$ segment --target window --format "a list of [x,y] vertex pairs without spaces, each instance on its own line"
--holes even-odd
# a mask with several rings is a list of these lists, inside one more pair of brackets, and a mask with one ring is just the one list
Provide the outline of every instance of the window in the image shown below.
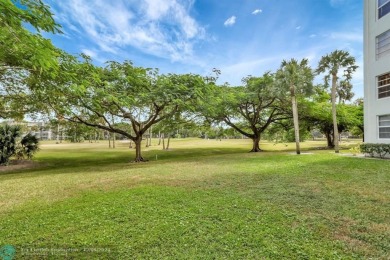
[[383,98],[390,97],[390,73],[389,73],[382,75],[377,78],[378,84],[378,99]]
[[382,139],[390,139],[390,115],[386,115],[382,116],[379,116],[379,138]]
[[377,59],[379,59],[384,56],[390,54],[390,30],[387,31],[376,37],[376,53]]
[[384,16],[390,12],[390,0],[378,0],[378,19],[382,18]]

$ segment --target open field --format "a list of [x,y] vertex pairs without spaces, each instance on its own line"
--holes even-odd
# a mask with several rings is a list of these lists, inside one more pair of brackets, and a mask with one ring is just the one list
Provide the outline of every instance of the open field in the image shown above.
[[[90,259],[98,256],[102,259],[162,258],[211,259],[220,258],[243,259],[279,259],[283,258],[302,259],[364,259],[369,258],[390,259],[390,160],[368,159],[336,155],[330,150],[314,149],[323,146],[325,142],[306,142],[303,146],[309,153],[299,156],[293,155],[294,144],[283,144],[261,143],[261,148],[267,151],[255,154],[246,152],[251,148],[250,140],[209,140],[189,139],[185,140],[172,140],[170,151],[162,151],[160,146],[144,147],[144,156],[149,159],[148,163],[129,163],[133,158],[134,150],[129,151],[128,143],[117,142],[117,149],[108,149],[108,143],[57,144],[44,142],[35,160],[38,164],[34,168],[0,172],[0,245],[10,245],[15,246],[17,259],[65,258]],[[344,142],[342,146],[351,147],[357,142]]]

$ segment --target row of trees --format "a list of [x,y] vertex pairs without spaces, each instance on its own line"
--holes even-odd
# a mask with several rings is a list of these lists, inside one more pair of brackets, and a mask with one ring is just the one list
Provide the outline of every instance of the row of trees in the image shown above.
[[[135,162],[145,161],[141,153],[141,143],[144,136],[154,124],[171,131],[190,121],[196,124],[207,122],[215,125],[222,124],[253,140],[252,153],[261,151],[259,143],[266,129],[287,129],[293,126],[297,153],[299,154],[300,130],[304,124],[308,128],[315,125],[323,127],[323,132],[327,134],[329,146],[335,146],[338,153],[338,132],[342,130],[342,118],[336,114],[337,107],[348,114],[349,106],[335,100],[347,100],[351,99],[351,75],[357,68],[354,58],[344,51],[335,51],[323,57],[316,70],[311,69],[306,59],[283,61],[279,69],[274,73],[268,72],[259,77],[249,76],[243,79],[241,86],[219,85],[215,84],[221,71],[214,69],[215,77],[204,77],[193,74],[160,74],[158,70],[134,66],[130,61],[119,62],[111,61],[104,67],[95,66],[89,57],[82,54],[76,57],[53,47],[50,42],[41,36],[40,30],[60,33],[59,25],[55,23],[47,6],[36,0],[21,1],[25,8],[20,8],[8,1],[0,3],[5,11],[1,15],[1,37],[0,41],[11,48],[0,52],[0,97],[1,101],[0,117],[22,117],[25,112],[39,111],[59,120],[64,120],[122,135],[134,142],[136,150]],[[313,86],[313,78],[319,74],[325,74],[324,85]],[[333,122],[317,113],[321,110],[332,109]],[[27,22],[35,28],[36,32],[27,31],[22,24]],[[330,96],[326,91],[331,84]],[[324,125],[332,125],[332,131]],[[28,45],[27,53],[24,44]],[[344,71],[343,77],[338,75]]]

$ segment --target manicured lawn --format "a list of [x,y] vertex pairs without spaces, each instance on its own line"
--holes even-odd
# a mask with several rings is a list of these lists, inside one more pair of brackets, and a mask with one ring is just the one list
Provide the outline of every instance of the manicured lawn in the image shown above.
[[[44,144],[36,159],[41,165],[33,169],[0,173],[0,245],[14,245],[17,258],[27,259],[58,258],[93,259],[171,258],[176,259],[283,259],[347,259],[390,259],[390,160],[367,159],[337,155],[327,150],[311,149],[324,145],[324,142],[308,142],[303,145],[311,153],[298,156],[293,154],[294,145],[263,143],[261,147],[267,151],[255,154],[246,152],[251,148],[249,140],[189,140],[173,140],[170,151],[163,151],[156,145],[145,149],[144,155],[151,160],[142,164],[129,163],[135,153],[127,148],[128,144],[117,142],[117,149],[107,149],[107,143],[59,144]],[[343,143],[346,148],[354,143]]]

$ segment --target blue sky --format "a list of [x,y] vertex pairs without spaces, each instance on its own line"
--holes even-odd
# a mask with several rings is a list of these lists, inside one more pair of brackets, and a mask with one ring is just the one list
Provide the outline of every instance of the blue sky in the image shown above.
[[227,82],[232,85],[239,85],[242,78],[248,75],[260,76],[266,71],[276,71],[283,59],[308,58],[312,67],[316,67],[321,56],[337,49],[347,50],[355,57],[360,67],[353,77],[355,97],[363,97],[363,1],[351,0],[110,0],[64,0],[60,1],[46,0],[54,12],[56,21],[63,26],[64,35],[49,35],[55,45],[73,54],[84,53],[91,56],[97,65],[102,65],[109,60],[131,60],[137,66],[159,68],[162,73],[195,73],[208,76],[213,68],[219,68],[222,73],[218,83]]

